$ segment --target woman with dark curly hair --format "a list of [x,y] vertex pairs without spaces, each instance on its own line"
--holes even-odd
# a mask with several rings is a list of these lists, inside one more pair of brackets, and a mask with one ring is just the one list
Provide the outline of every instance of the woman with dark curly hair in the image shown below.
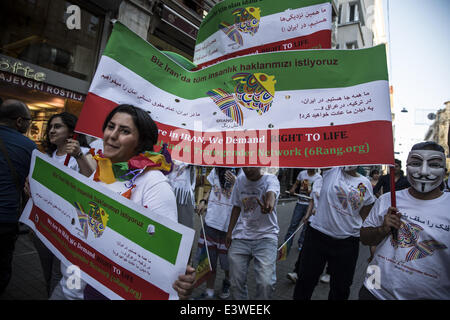
[[[60,163],[64,163],[66,158],[67,154],[71,155],[68,165],[71,169],[75,170],[86,176],[90,176],[94,171],[96,167],[96,162],[89,152],[89,148],[85,136],[79,135],[77,141],[72,138],[77,120],[76,116],[67,112],[63,112],[54,115],[48,120],[45,133],[43,146],[46,154]],[[33,236],[33,241],[39,256],[45,279],[47,288],[47,292],[50,297],[59,280],[62,278],[60,262],[48,248],[35,236]]]
[[68,153],[71,157],[68,166],[86,176],[90,176],[94,171],[96,167],[96,163],[89,152],[89,146],[84,135],[79,135],[77,140],[73,139],[74,130],[78,119],[76,116],[67,112],[63,112],[54,115],[48,120],[43,143],[45,152],[51,157],[59,162],[64,163],[64,162]]

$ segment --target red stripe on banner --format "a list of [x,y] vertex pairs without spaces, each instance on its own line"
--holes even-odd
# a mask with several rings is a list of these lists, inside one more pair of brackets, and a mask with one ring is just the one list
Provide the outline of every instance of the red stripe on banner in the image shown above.
[[281,51],[309,49],[331,49],[331,30],[321,30],[309,35],[289,39],[253,47],[231,53],[203,63],[198,64],[197,68],[193,69],[193,71],[198,70],[225,60],[236,57],[256,53],[263,53]]
[[28,219],[34,223],[37,230],[62,254],[72,263],[77,266],[84,272],[123,298],[129,300],[168,300],[169,294],[162,290],[128,270],[117,264],[81,240],[74,236],[65,228],[45,212],[36,206],[34,204]]
[[158,142],[159,147],[168,142],[168,148],[173,158],[185,162],[200,165],[213,166],[217,165],[234,167],[247,166],[288,167],[307,167],[314,168],[334,166],[373,164],[394,164],[393,150],[392,125],[390,121],[372,121],[345,125],[309,128],[298,128],[274,130],[260,130],[233,132],[196,132],[159,123],[160,132],[166,132],[166,136],[160,136]]
[[112,101],[99,96],[93,93],[89,92],[87,96],[84,104],[78,119],[75,131],[86,134],[96,137],[101,138],[103,137],[102,127],[105,120],[107,116],[118,104]]
[[[277,167],[308,167],[313,168],[365,164],[394,164],[392,125],[390,121],[379,120],[345,125],[332,125],[323,127],[236,131],[210,132],[199,132],[160,123],[155,121],[161,133],[155,151],[159,151],[159,147],[166,143],[173,159],[198,165],[215,166],[254,166]],[[102,138],[101,125],[109,112],[118,104],[89,92],[84,110],[93,109],[90,115],[86,112],[79,117],[77,131]]]

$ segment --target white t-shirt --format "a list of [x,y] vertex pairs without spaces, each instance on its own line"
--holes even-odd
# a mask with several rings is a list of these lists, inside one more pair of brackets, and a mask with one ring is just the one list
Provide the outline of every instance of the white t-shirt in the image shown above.
[[[313,208],[317,213],[317,209],[319,201],[321,189],[323,184],[323,180],[321,176],[321,179],[317,179],[317,181],[313,184],[312,189],[310,196],[312,197],[313,201]],[[308,220],[311,223],[315,216],[316,215],[311,215]]]
[[214,167],[208,176],[207,179],[211,185],[211,189],[208,201],[208,205],[206,214],[205,219],[205,223],[209,226],[218,230],[226,232],[228,229],[232,208],[231,195],[233,187],[226,189],[222,189],[220,185],[219,177]]
[[[265,238],[270,238],[278,240],[278,236],[279,228],[277,220],[276,207],[280,190],[280,185],[277,177],[271,174],[265,174],[257,181],[250,181],[244,174],[238,176],[234,186],[231,198],[233,205],[241,208],[240,215],[234,228],[232,234],[232,239],[242,239],[255,240]],[[270,191],[276,193],[276,200],[274,210],[268,214],[262,214],[260,206],[257,201],[258,198],[262,203],[263,195]]]
[[[166,176],[158,170],[149,170],[135,180],[136,187],[133,189],[130,200],[137,204],[149,208],[153,212],[169,218],[174,221],[178,221],[177,209],[175,196]],[[97,182],[120,195],[130,189],[125,186],[126,181],[119,181],[109,184],[99,181]],[[145,210],[141,213],[145,214]]]
[[[130,200],[137,204],[147,208],[160,215],[167,217],[176,222],[178,221],[177,209],[175,196],[170,185],[169,186],[168,179],[158,170],[149,170],[135,180],[136,187],[133,189]],[[80,289],[69,289],[67,286],[67,279],[72,275],[66,273],[68,266],[61,263],[61,271],[63,276],[60,282],[65,297],[70,300],[81,300],[85,297],[83,293],[87,282],[81,281]],[[107,184],[99,181],[98,183],[120,195],[130,189],[126,187],[124,181],[117,181],[111,184]],[[89,178],[93,179],[95,173]],[[141,213],[145,215],[145,209]]]
[[360,230],[362,223],[362,219],[359,213],[361,208],[375,202],[375,199],[370,181],[365,177],[361,175],[354,177],[344,172],[343,168],[338,167],[327,170],[323,174],[323,182],[316,213],[311,223],[311,227],[334,238],[343,239],[350,237],[359,237]]
[[[300,183],[300,194],[304,194],[308,196],[310,196],[312,189],[313,185],[319,180],[322,180],[322,176],[318,173],[316,172],[313,176],[309,176],[308,174],[308,170],[303,170],[298,174],[297,179]],[[309,204],[309,200],[299,197],[297,204],[298,203],[307,205]]]
[[[68,165],[68,167],[78,172],[79,172],[79,167],[77,162],[75,158],[71,156]],[[67,154],[60,156],[57,155],[55,150],[52,155],[53,156],[51,157],[60,163],[64,164]],[[81,150],[83,154],[87,154],[88,153],[90,149],[85,147],[80,147]]]
[[[450,193],[445,193],[437,199],[429,200],[420,200],[412,197],[407,188],[396,192],[396,205],[402,216],[402,224],[398,232],[398,242],[393,242],[392,237],[388,236],[378,245],[373,258],[369,266],[371,272],[366,277],[365,287],[378,299],[391,299],[412,300],[433,299],[440,300],[450,298]],[[362,227],[377,227],[383,224],[384,217],[391,204],[390,193],[380,196],[364,222]],[[371,276],[375,270],[379,268],[379,282],[375,282],[375,275]]]
[[[167,177],[171,186],[176,197],[177,203],[182,204],[187,204],[189,203],[193,205],[195,201],[194,197],[195,183],[196,182],[195,167],[191,165],[174,160],[173,161],[174,165],[173,170]],[[194,170],[192,175],[191,170]]]
[[104,146],[103,143],[103,139],[97,138],[99,139],[96,139],[90,143],[89,142],[90,147],[94,149],[96,154],[98,150],[103,150]]

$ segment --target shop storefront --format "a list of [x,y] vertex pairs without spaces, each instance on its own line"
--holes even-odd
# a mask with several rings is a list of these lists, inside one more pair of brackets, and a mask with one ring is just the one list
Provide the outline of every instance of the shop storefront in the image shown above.
[[[31,110],[33,122],[27,135],[40,146],[48,119],[54,114],[64,111],[79,115],[99,58],[99,52],[103,36],[102,31],[105,23],[104,14],[99,8],[75,1],[71,2],[60,0],[10,0],[1,2],[0,7],[0,98],[5,99],[17,99],[26,103]],[[79,15],[81,20],[80,29],[69,29],[65,23],[72,13],[67,13],[67,8],[74,4],[80,8]]]

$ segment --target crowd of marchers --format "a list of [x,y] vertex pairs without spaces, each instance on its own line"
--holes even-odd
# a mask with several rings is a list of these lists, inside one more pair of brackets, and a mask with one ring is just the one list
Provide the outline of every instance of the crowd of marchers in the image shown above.
[[[292,271],[286,276],[296,284],[292,294],[294,300],[309,300],[319,281],[328,282],[330,288],[328,298],[332,300],[346,300],[349,296],[361,243],[370,247],[371,256],[365,281],[359,292],[360,300],[450,299],[450,199],[444,147],[434,142],[426,141],[412,146],[406,161],[406,175],[402,169],[402,163],[396,159],[393,178],[373,170],[368,177],[360,173],[359,166],[350,166],[301,170],[289,191],[298,198],[288,229],[283,238],[288,255],[298,234],[298,257]],[[114,108],[102,123],[103,138],[90,146],[82,134],[74,136],[77,117],[67,112],[57,114],[48,119],[42,151],[52,158],[131,201],[181,224],[193,228],[194,214],[198,214],[203,222],[196,253],[184,273],[172,284],[180,299],[214,299],[218,261],[225,274],[218,298],[239,300],[254,299],[271,299],[275,288],[280,229],[277,218],[277,204],[281,193],[278,177],[256,167],[234,168],[214,167],[206,177],[211,187],[197,202],[194,195],[196,166],[172,161],[164,146],[159,153],[152,150],[158,139],[158,128],[148,113],[137,107],[124,104]],[[4,100],[0,106],[0,297],[7,287],[12,275],[12,260],[19,229],[19,218],[25,202],[30,196],[28,181],[32,151],[38,146],[24,135],[32,122],[29,107],[19,100]],[[68,284],[68,265],[57,258],[32,231],[33,243],[39,255],[50,300],[99,300],[108,298],[84,281],[76,289]],[[118,170],[112,170],[108,180],[98,173],[100,166],[128,168],[126,164],[142,155],[164,158],[163,165],[148,167],[126,180],[114,176]],[[199,285],[194,266],[202,262],[202,249],[207,248],[211,269],[206,278],[206,289],[197,297],[192,296],[193,289]],[[252,259],[256,285],[256,296],[249,297],[247,286],[249,264]],[[391,188],[395,184],[395,196],[391,196]]]

